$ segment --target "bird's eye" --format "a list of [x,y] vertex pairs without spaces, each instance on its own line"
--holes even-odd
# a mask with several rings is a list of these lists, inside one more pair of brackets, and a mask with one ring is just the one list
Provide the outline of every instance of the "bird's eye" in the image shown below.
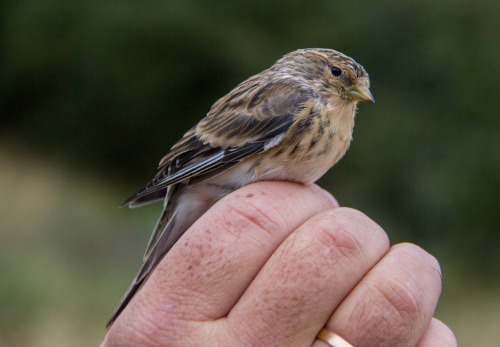
[[330,71],[333,76],[337,77],[341,75],[342,71],[340,68],[336,67],[330,67]]

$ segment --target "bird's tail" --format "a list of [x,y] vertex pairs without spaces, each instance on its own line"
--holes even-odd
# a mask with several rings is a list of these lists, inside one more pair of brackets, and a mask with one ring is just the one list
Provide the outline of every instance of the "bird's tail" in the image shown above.
[[123,310],[142,285],[147,276],[151,273],[154,268],[184,233],[213,203],[213,201],[201,199],[197,199],[190,195],[190,189],[183,185],[173,185],[167,191],[164,209],[160,217],[157,222],[151,238],[144,256],[144,262],[137,275],[120,301],[105,326],[109,327]]
[[108,320],[106,324],[106,328],[110,327],[114,321],[123,310],[130,301],[142,284],[144,280],[144,277],[142,280],[138,281],[134,280],[129,287],[126,292],[123,296],[118,304],[115,308],[112,314]]

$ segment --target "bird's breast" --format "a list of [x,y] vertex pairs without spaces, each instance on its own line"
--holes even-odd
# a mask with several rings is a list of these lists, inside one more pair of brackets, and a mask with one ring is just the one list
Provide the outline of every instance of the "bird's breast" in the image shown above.
[[338,103],[338,105],[317,107],[312,107],[301,114],[290,128],[282,142],[277,146],[262,154],[256,174],[258,180],[277,179],[291,180],[309,184],[316,181],[329,169],[339,161],[346,152],[351,142],[354,119],[355,105]]

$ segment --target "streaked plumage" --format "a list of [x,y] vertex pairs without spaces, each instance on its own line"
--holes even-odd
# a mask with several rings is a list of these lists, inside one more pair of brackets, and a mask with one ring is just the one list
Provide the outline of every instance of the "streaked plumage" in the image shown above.
[[187,132],[160,162],[159,171],[152,181],[124,202],[132,208],[164,198],[164,210],[156,225],[146,251],[142,268],[108,321],[108,327],[124,308],[156,265],[188,228],[219,199],[233,191],[250,183],[263,180],[288,180],[309,184],[317,180],[344,155],[350,144],[357,101],[374,101],[369,90],[369,78],[363,67],[342,53],[328,49],[302,49],[287,54],[268,69],[244,81],[213,105],[205,118]]

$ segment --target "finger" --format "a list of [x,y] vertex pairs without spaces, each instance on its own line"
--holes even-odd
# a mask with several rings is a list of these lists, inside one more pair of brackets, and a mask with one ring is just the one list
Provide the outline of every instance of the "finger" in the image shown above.
[[437,319],[433,318],[430,323],[423,335],[420,339],[416,346],[417,347],[457,347],[457,342],[456,337],[449,327]]
[[335,200],[327,193],[318,187],[286,182],[262,182],[247,186],[229,195],[217,203],[193,225],[165,257],[129,306],[129,310],[138,310],[132,316],[143,316],[158,321],[165,318],[171,320],[180,317],[184,320],[208,320],[222,317],[228,312],[270,256],[286,237],[308,218],[322,211],[338,206]]
[[[441,274],[439,265],[435,258],[414,244],[400,244],[392,247],[388,254],[370,271],[349,295],[333,314],[325,327],[339,335],[354,345],[371,346],[414,346],[427,328],[434,312],[441,290]],[[316,346],[322,346],[317,341]]]
[[270,345],[310,345],[335,308],[377,261],[388,251],[389,243],[385,232],[375,223],[358,211],[345,208],[339,208],[319,214],[306,222],[284,241],[269,260],[227,317],[227,328],[246,332],[241,345],[252,344],[259,345],[259,341],[252,340],[257,336]]

